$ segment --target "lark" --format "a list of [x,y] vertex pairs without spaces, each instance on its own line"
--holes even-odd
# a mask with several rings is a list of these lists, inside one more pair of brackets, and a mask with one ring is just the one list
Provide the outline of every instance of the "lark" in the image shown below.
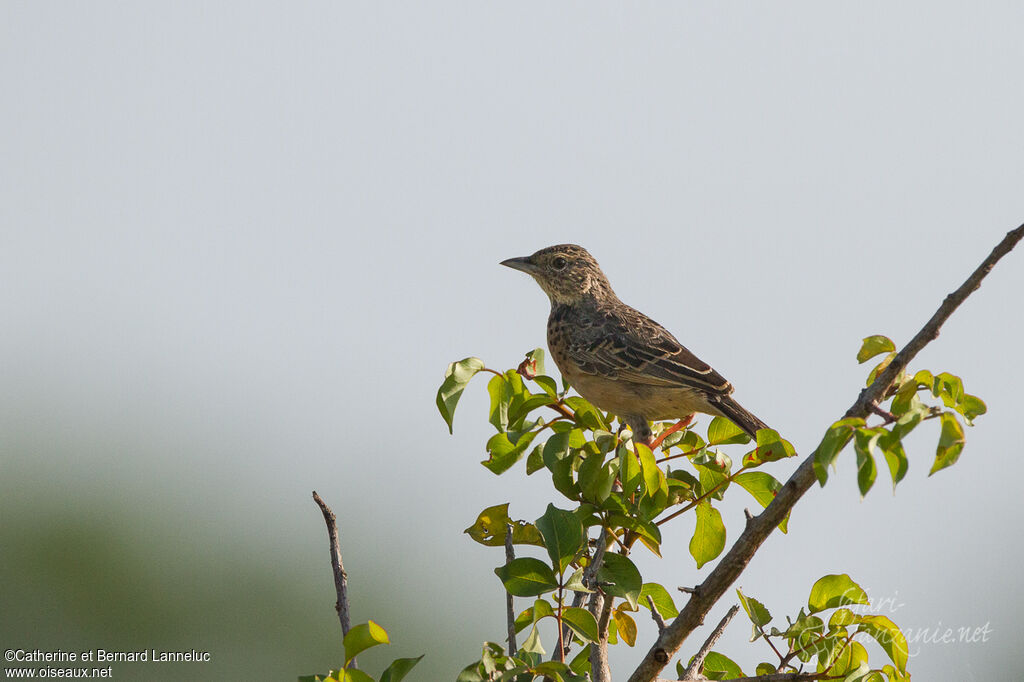
[[733,386],[708,364],[699,359],[658,323],[620,300],[595,259],[580,245],[565,244],[543,248],[530,256],[507,259],[500,264],[530,274],[549,297],[551,305],[547,326],[547,341],[551,356],[567,381],[582,396],[600,409],[614,414],[627,425],[639,442],[653,443],[650,421],[680,419],[685,423],[696,412],[727,418],[752,437],[767,425],[732,399]]

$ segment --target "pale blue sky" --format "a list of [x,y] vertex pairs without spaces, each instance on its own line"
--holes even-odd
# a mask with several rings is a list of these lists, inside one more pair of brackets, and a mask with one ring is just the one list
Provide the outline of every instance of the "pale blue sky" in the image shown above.
[[[554,496],[547,481],[518,469],[498,479],[478,464],[488,432],[483,385],[469,388],[450,437],[432,403],[446,363],[471,354],[506,368],[543,340],[547,301],[534,283],[496,263],[560,241],[582,243],[599,259],[621,297],[658,320],[737,385],[737,398],[806,451],[855,398],[867,371],[853,360],[861,337],[882,332],[903,343],[1006,232],[1024,220],[1024,126],[1020,126],[1024,7],[1018,3],[603,3],[4,3],[0,8],[0,315],[0,419],[5,489],[43,479],[59,508],[72,511],[99,491],[152,504],[183,527],[202,527],[211,544],[241,537],[284,576],[303,563],[301,580],[322,579],[325,628],[333,627],[323,528],[308,493],[317,488],[338,513],[359,619],[408,612],[385,623],[404,655],[428,652],[420,679],[446,679],[504,633],[502,589],[490,569],[502,559],[459,534],[484,506],[511,500],[513,515],[534,519]],[[772,537],[738,584],[778,614],[795,613],[821,574],[846,571],[879,598],[896,597],[902,606],[890,616],[907,629],[992,625],[988,644],[922,646],[910,669],[924,679],[987,679],[1017,658],[1020,458],[1019,395],[1024,252],[1008,256],[915,366],[958,373],[988,404],[958,465],[927,480],[936,432],[914,437],[909,475],[894,497],[884,479],[860,502],[849,452],[834,483],[811,491],[794,513],[789,536]],[[664,561],[638,557],[646,578],[672,586],[697,582],[686,523],[667,535]],[[745,665],[768,654],[744,642],[749,630],[737,621],[719,648]],[[394,583],[393,604],[359,602],[361,580]],[[727,526],[738,529],[745,501],[725,504]],[[622,677],[645,647],[614,654]],[[27,498],[13,508],[16,523],[36,513]],[[439,594],[459,593],[457,607],[438,610]],[[796,461],[770,468],[783,479]]]

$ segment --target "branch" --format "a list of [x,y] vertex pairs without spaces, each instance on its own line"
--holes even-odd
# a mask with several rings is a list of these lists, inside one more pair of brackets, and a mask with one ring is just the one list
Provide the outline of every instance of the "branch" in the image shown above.
[[612,682],[607,650],[608,638],[608,623],[613,597],[605,595],[601,590],[597,578],[598,573],[607,549],[609,539],[607,529],[602,526],[591,562],[584,571],[583,578],[584,585],[592,590],[589,601],[588,609],[598,623],[599,640],[589,645],[589,659],[591,666],[591,676],[592,682]]
[[[509,655],[517,651],[515,621],[516,618],[514,609],[513,596],[510,592],[506,591],[506,601]],[[513,525],[507,522],[506,527],[505,545],[506,566],[512,562],[515,558],[513,546]]]
[[[841,675],[829,675],[826,673],[773,673],[769,675],[759,675],[755,677],[737,677],[726,681],[729,682],[812,682],[815,680],[838,680],[844,677]],[[656,677],[653,682],[674,682],[663,677]],[[701,678],[696,677],[691,679],[698,680]],[[683,678],[684,680],[692,678]]]
[[335,515],[318,494],[314,490],[312,494],[314,500],[320,508],[327,526],[329,537],[331,559],[337,596],[335,608],[338,614],[344,638],[348,633],[350,628],[349,607],[347,592],[347,574],[344,568],[340,551],[339,539]]
[[[658,638],[630,677],[628,682],[652,682],[678,651],[684,641],[702,622],[705,616],[740,575],[761,545],[816,480],[813,465],[816,453],[812,452],[800,465],[761,514],[748,521],[744,530],[734,544],[692,596],[681,612]],[[1008,233],[989,255],[956,291],[948,295],[933,316],[900,352],[870,386],[864,389],[846,413],[846,417],[866,417],[909,363],[929,342],[937,337],[941,326],[974,290],[979,287],[982,280],[1002,257],[1011,251],[1024,236],[1024,224]]]
[[589,660],[591,665],[591,675],[593,682],[612,682],[607,649],[609,633],[609,624],[614,596],[606,595],[596,588],[591,596],[590,609],[598,623],[599,641],[590,644]]
[[[607,543],[607,535],[606,530],[603,526],[596,542],[595,550],[590,562],[583,572],[582,581],[585,586],[596,591],[596,575],[602,565]],[[563,656],[568,655],[571,646],[570,631],[568,624],[563,624],[563,640],[566,644],[563,649]],[[587,596],[586,592],[575,592],[572,603],[572,607],[581,607]]]
[[698,680],[697,674],[701,669],[706,658],[717,641],[722,635],[729,623],[739,610],[739,605],[733,605],[712,632],[695,656],[679,680],[688,681]]

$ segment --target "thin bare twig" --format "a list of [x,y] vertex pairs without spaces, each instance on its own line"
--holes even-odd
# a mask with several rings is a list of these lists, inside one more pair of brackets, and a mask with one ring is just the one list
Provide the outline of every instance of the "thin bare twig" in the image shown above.
[[320,508],[326,523],[329,537],[331,560],[337,596],[335,608],[338,614],[343,636],[347,635],[350,628],[349,605],[347,590],[347,574],[344,568],[340,551],[340,545],[335,514],[315,491],[312,492],[313,499]]
[[[511,593],[506,591],[506,602],[509,654],[514,653],[517,649],[516,639],[515,616],[513,597]],[[506,566],[512,562],[515,557],[513,545],[513,525],[509,522],[506,527],[505,545]]]
[[[652,682],[710,610],[739,576],[762,544],[816,480],[814,469],[815,452],[807,456],[763,512],[747,523],[746,527],[729,551],[719,562],[679,614],[659,636],[628,680],[632,682]],[[947,296],[935,313],[870,386],[862,390],[857,399],[846,413],[846,417],[866,417],[871,411],[870,406],[878,402],[909,363],[928,343],[936,338],[942,325],[979,285],[998,261],[1013,249],[1024,236],[1024,224],[1008,233],[957,290]]]
[[739,610],[739,605],[733,605],[712,632],[685,670],[680,680],[689,681],[700,679],[696,675],[702,668],[704,661],[719,638],[721,637],[729,623]]
[[657,609],[654,600],[649,593],[647,596],[647,601],[651,611],[651,615],[658,629],[659,633],[665,630],[666,624],[660,613]]

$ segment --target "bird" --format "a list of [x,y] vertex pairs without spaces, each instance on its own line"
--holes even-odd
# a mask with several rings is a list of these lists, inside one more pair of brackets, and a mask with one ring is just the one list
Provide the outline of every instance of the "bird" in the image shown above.
[[576,244],[560,244],[541,249],[529,256],[506,259],[499,264],[530,274],[550,299],[551,308],[547,323],[547,341],[551,356],[564,378],[581,396],[600,409],[613,414],[632,431],[634,440],[649,444],[654,443],[650,422],[672,419],[688,420],[695,412],[725,417],[755,440],[757,431],[769,427],[731,397],[735,387],[708,364],[701,360],[658,323],[620,300],[596,260],[586,249]]

